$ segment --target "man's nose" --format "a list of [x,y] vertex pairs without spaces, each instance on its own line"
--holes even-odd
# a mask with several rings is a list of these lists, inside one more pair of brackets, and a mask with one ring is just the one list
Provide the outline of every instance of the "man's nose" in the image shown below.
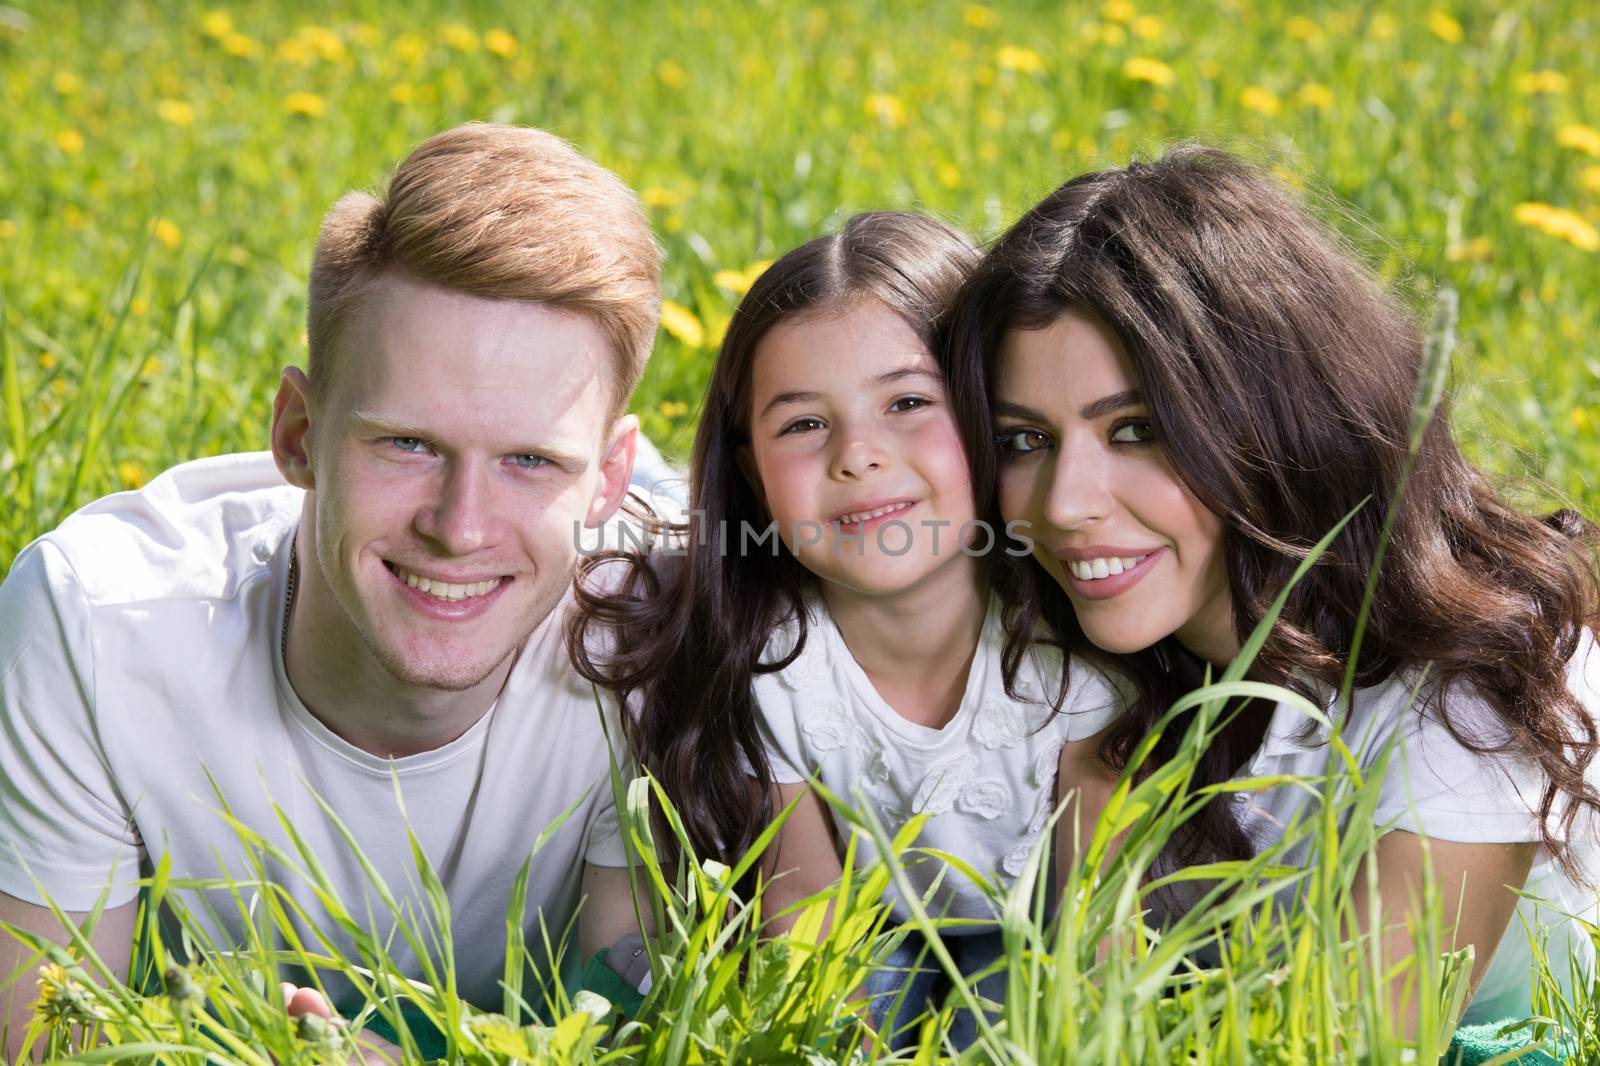
[[433,500],[418,512],[416,527],[422,535],[435,542],[450,556],[467,556],[490,543],[495,522],[492,503],[493,489],[488,483],[487,471],[477,462],[450,463]]

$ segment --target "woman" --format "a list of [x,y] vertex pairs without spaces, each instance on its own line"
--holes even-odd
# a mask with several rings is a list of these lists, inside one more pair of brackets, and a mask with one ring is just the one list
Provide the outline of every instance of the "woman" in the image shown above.
[[[1320,225],[1266,175],[1219,151],[1185,147],[1156,162],[1074,178],[1029,211],[988,253],[961,295],[949,336],[958,368],[955,389],[988,394],[994,413],[994,476],[1003,520],[1028,522],[1036,550],[1023,613],[1119,658],[1138,693],[1127,715],[1065,756],[1112,777],[1172,701],[1230,660],[1312,545],[1370,496],[1292,595],[1249,676],[1301,691],[1333,710],[1385,516],[1403,470],[1424,342],[1414,318]],[[1425,433],[1395,524],[1359,655],[1344,735],[1368,766],[1397,733],[1404,744],[1374,818],[1390,827],[1375,849],[1385,912],[1403,914],[1428,861],[1451,910],[1466,883],[1455,941],[1476,946],[1470,1021],[1529,1013],[1530,959],[1513,885],[1574,911],[1592,908],[1593,815],[1600,803],[1592,778],[1600,697],[1594,527],[1569,511],[1541,521],[1512,510],[1459,454],[1443,404]],[[1292,710],[1257,703],[1226,727],[1195,770],[1198,784],[1254,775],[1327,773],[1336,766],[1327,738]],[[1307,802],[1305,791],[1282,787],[1208,805],[1173,849],[1176,862],[1243,856],[1269,843]],[[1588,942],[1568,925],[1551,943],[1586,952]],[[1390,932],[1390,951],[1407,949],[1406,934]]]

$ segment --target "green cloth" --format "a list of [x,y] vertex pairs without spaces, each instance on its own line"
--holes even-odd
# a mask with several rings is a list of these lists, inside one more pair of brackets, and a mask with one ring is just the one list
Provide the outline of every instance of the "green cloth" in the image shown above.
[[[1536,1042],[1526,1030],[1519,1029],[1506,1036],[1499,1036],[1500,1031],[1515,1020],[1497,1023],[1463,1026],[1454,1033],[1449,1050],[1442,1060],[1441,1066],[1480,1066]],[[1559,1054],[1553,1055],[1546,1050],[1531,1050],[1510,1061],[1517,1066],[1558,1066],[1564,1059]]]
[[609,1000],[617,1010],[630,1019],[635,1017],[644,1000],[644,995],[630,985],[606,963],[610,949],[603,949],[588,961],[582,972],[581,985],[582,989],[595,993]]
[[[423,1060],[430,1061],[445,1058],[447,1043],[445,1036],[414,1004],[404,1003],[402,1007],[402,1018],[416,1043]],[[367,1022],[365,1029],[397,1045],[401,1044],[398,1035],[382,1015],[375,1014]]]

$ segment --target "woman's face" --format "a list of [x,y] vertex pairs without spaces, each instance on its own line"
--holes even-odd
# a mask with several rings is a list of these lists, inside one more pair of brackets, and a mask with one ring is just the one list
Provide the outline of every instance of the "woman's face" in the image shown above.
[[1126,655],[1175,634],[1188,649],[1213,662],[1227,662],[1237,651],[1222,545],[1222,525],[1177,476],[1155,436],[1134,369],[1118,338],[1095,318],[1068,311],[1042,330],[1012,330],[1003,340],[994,400],[995,433],[1000,439],[999,498],[1006,522],[1026,521],[1037,560],[1066,591],[1087,638],[1107,651]]

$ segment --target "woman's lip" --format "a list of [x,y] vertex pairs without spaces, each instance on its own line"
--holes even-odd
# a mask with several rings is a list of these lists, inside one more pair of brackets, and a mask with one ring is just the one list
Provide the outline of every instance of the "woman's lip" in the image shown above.
[[1165,553],[1165,548],[1157,548],[1150,551],[1139,563],[1119,574],[1100,579],[1086,581],[1075,577],[1066,565],[1062,553],[1055,556],[1062,564],[1061,571],[1068,583],[1068,590],[1087,600],[1103,600],[1116,597],[1136,585],[1154,566]]

